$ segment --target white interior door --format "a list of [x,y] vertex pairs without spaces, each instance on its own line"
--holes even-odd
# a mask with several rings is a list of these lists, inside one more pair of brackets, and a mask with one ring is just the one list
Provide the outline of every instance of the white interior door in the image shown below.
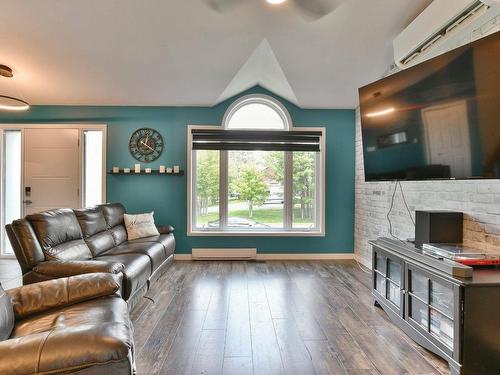
[[426,143],[428,163],[446,165],[450,166],[452,177],[457,178],[469,177],[471,174],[471,161],[470,136],[468,114],[466,101],[459,101],[454,103],[426,108],[422,112],[426,135]]
[[37,129],[29,128],[24,130],[24,187],[23,191],[24,201],[24,215],[56,208],[81,208],[80,187],[80,166],[79,129],[58,129],[43,128]]

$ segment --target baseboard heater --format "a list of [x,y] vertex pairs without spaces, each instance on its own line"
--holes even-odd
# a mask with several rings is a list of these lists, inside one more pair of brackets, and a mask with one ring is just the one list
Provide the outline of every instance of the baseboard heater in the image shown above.
[[257,255],[257,248],[192,248],[192,260],[251,260],[256,259]]

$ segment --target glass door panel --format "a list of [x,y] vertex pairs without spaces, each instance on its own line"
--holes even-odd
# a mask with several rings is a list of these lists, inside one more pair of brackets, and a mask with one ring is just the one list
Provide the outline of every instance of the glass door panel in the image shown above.
[[411,275],[410,280],[410,292],[425,302],[429,302],[429,279],[416,271],[410,270]]
[[388,281],[387,284],[387,298],[399,308],[400,308],[401,302],[401,291],[400,286],[390,281]]
[[84,199],[83,206],[88,207],[100,204],[104,202],[103,191],[103,156],[103,131],[99,130],[86,130],[84,133]]
[[387,262],[387,258],[379,253],[377,253],[376,256],[376,260],[375,269],[379,271],[384,275],[386,275]]
[[375,280],[375,287],[378,293],[384,297],[385,299],[386,295],[386,278],[377,273],[374,274]]
[[428,332],[429,327],[428,322],[428,306],[416,298],[409,296],[409,314],[411,318],[423,328]]
[[453,293],[453,289],[445,286],[434,280],[431,281],[430,304],[438,310],[450,317],[452,317],[454,308],[453,303],[454,296]]
[[3,134],[4,135],[3,154],[3,188],[3,195],[2,200],[4,204],[2,213],[3,219],[1,242],[1,250],[0,255],[6,255],[10,256],[14,254],[13,250],[5,232],[4,226],[21,217],[22,213],[21,191],[22,177],[21,173],[22,169],[22,136],[20,130],[5,130]]
[[454,326],[453,321],[445,316],[439,312],[431,308],[430,313],[431,319],[430,330],[433,334],[437,336],[440,341],[453,350]]
[[387,277],[393,281],[393,282],[399,286],[401,286],[401,264],[390,259],[388,261],[388,268]]

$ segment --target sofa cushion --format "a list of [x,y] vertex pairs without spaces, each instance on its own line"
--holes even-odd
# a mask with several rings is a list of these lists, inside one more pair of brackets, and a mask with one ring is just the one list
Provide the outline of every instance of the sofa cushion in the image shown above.
[[74,211],[78,221],[84,238],[87,238],[91,236],[106,230],[107,226],[102,210],[97,207],[91,207],[93,208],[78,209]]
[[115,245],[116,246],[117,246],[127,241],[127,234],[126,229],[124,225],[118,225],[108,230],[111,234],[113,238]]
[[130,254],[134,254],[134,253],[147,255],[150,259],[151,265],[151,273],[153,273],[167,258],[164,247],[160,243],[154,242],[132,243],[126,242],[119,246],[113,248],[105,252],[103,255]]
[[175,249],[175,237],[171,234],[160,234],[160,235],[148,237],[143,238],[130,241],[127,242],[130,244],[150,242],[154,242],[163,245],[165,250],[165,254],[167,258],[174,253]]
[[0,285],[0,341],[5,340],[10,337],[12,330],[14,326],[15,317],[13,307],[10,296],[5,293],[1,284]]
[[12,333],[11,339],[5,347],[0,347],[0,352],[7,357],[10,361],[0,361],[0,365],[5,364],[8,368],[0,368],[0,373],[31,373],[36,369],[40,372],[60,373],[74,371],[88,367],[124,360],[129,356],[133,346],[133,330],[129,318],[127,304],[118,296],[107,296],[74,305],[58,310],[54,310],[28,318],[17,324]]
[[26,218],[31,224],[41,245],[46,259],[53,260],[75,260],[90,259],[92,255],[88,247],[82,239],[82,234],[79,223],[73,210],[69,209],[57,209],[29,215]]
[[87,260],[93,258],[89,248],[83,239],[79,239],[77,240],[69,241],[56,246],[50,248],[44,251],[46,260]]
[[87,245],[92,253],[94,257],[105,252],[105,251],[110,249],[115,246],[115,242],[111,233],[107,230],[100,233],[94,235],[85,239]]
[[80,225],[84,239],[93,256],[100,254],[109,249],[115,246],[115,242],[111,233],[107,231],[107,224],[102,210],[98,207],[92,207],[94,208],[79,209],[74,211]]
[[151,263],[150,259],[147,255],[136,253],[131,253],[129,254],[118,254],[110,255],[104,254],[95,258],[95,260],[113,263],[120,263],[124,265],[123,276],[122,295],[125,300],[127,300],[138,290],[147,284],[148,279],[151,275]]
[[106,221],[108,228],[112,228],[118,225],[123,225],[124,221],[123,220],[123,216],[126,212],[125,207],[120,203],[112,203],[110,204],[104,204],[98,206],[102,211]]

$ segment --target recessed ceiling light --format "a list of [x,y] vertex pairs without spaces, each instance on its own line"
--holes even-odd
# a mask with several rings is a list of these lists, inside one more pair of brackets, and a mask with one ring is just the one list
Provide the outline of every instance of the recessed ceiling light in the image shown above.
[[285,0],[266,0],[269,4],[276,5],[282,4],[283,3],[287,1]]

